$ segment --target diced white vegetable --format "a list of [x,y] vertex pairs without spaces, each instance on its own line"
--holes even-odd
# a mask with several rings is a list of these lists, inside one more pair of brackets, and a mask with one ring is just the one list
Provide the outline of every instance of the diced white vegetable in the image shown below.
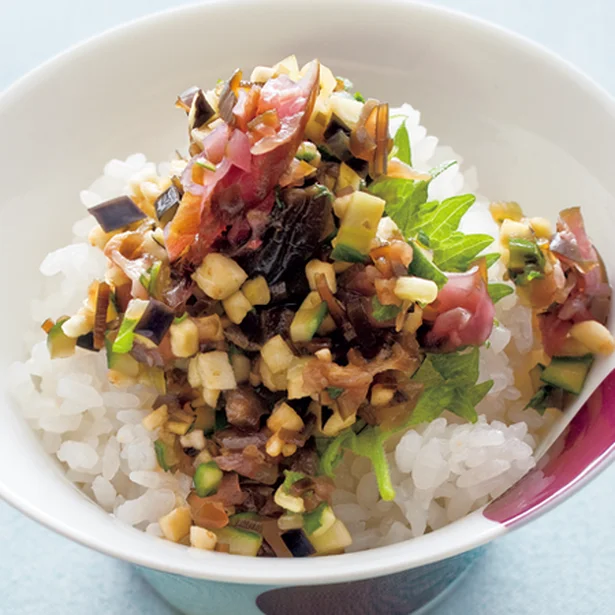
[[288,345],[280,335],[276,335],[265,343],[261,350],[261,355],[263,360],[274,375],[275,374],[286,371],[290,366],[294,358],[294,354]]
[[291,431],[300,431],[304,426],[304,422],[294,409],[286,403],[282,403],[277,406],[267,420],[267,426],[271,431],[276,432],[280,431],[280,429],[285,429]]
[[251,362],[249,358],[245,355],[240,353],[234,353],[231,357],[231,362],[237,383],[247,382],[249,378],[251,369]]
[[399,299],[426,304],[432,303],[437,298],[438,290],[437,284],[434,281],[412,276],[404,276],[397,279],[394,292]]
[[322,274],[325,278],[328,286],[332,293],[337,293],[337,288],[336,275],[332,264],[321,261],[317,259],[313,259],[306,264],[305,273],[311,290],[314,291],[317,289],[316,279],[317,275]]
[[246,281],[247,275],[243,269],[233,260],[219,253],[210,253],[204,259],[202,263],[192,276],[194,280],[207,296],[217,300],[222,300],[227,298],[240,289],[241,285]]
[[241,290],[245,296],[252,305],[267,305],[270,301],[271,297],[269,288],[265,278],[263,276],[259,276],[245,282],[242,287]]
[[165,538],[174,542],[178,542],[190,533],[191,519],[190,508],[186,506],[179,507],[159,519],[159,524]]
[[199,348],[199,334],[197,325],[190,318],[186,318],[181,322],[176,324],[172,324],[170,328],[170,334],[171,348],[172,352],[176,357],[185,358],[191,357],[197,353]]
[[287,377],[286,372],[283,371],[276,374],[272,372],[265,361],[261,359],[259,363],[259,370],[262,382],[270,391],[282,391],[287,389]]
[[192,526],[190,529],[190,542],[191,546],[201,549],[213,551],[217,542],[217,538],[216,534],[209,530],[198,526]]
[[198,355],[198,369],[201,381],[204,388],[218,391],[234,389],[237,385],[233,370],[226,352],[220,351],[213,351],[204,353]]
[[305,510],[305,505],[303,499],[297,496],[291,496],[284,490],[282,485],[275,491],[274,500],[278,506],[295,513],[303,513]]
[[180,437],[180,443],[183,448],[192,448],[199,451],[205,448],[206,443],[204,433],[202,430],[194,428],[194,430]]
[[142,424],[147,430],[152,431],[160,427],[167,421],[168,417],[168,408],[166,404],[160,406],[156,409],[151,412],[142,420]]
[[229,297],[222,301],[225,311],[230,320],[235,324],[240,324],[248,313],[252,308],[252,305],[241,290],[238,290]]

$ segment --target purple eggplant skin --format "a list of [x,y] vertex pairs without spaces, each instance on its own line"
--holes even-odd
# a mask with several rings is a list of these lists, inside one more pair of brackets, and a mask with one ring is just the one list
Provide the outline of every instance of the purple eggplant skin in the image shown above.
[[296,529],[294,530],[290,530],[282,534],[281,537],[287,547],[294,557],[306,557],[314,554],[315,550],[302,529]]
[[150,299],[149,303],[134,331],[135,335],[138,335],[149,340],[155,344],[159,345],[171,326],[173,322],[175,315],[173,310],[163,303],[153,299]]
[[164,224],[168,223],[174,216],[179,206],[182,196],[177,188],[173,185],[159,195],[154,204],[156,215],[159,221]]
[[135,222],[145,219],[146,215],[130,197],[124,195],[119,197],[106,201],[89,209],[89,213],[94,216],[98,223],[106,233],[124,228]]

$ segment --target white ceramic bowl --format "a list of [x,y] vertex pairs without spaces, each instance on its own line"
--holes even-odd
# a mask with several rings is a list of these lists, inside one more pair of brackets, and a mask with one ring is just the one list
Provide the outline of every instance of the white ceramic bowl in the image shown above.
[[[151,159],[163,159],[185,139],[184,119],[173,107],[174,96],[192,83],[210,84],[239,66],[270,64],[292,52],[304,60],[317,56],[337,73],[350,77],[359,90],[395,104],[408,101],[423,111],[423,123],[479,170],[481,192],[494,198],[519,200],[527,210],[554,217],[560,208],[582,203],[589,229],[611,272],[615,272],[615,244],[610,237],[615,220],[615,173],[615,105],[608,95],[575,69],[538,46],[488,24],[444,9],[401,1],[312,0],[308,2],[224,0],[164,13],[123,26],[67,51],[20,80],[0,98],[0,158],[4,179],[0,204],[4,232],[0,248],[3,288],[0,321],[4,324],[0,363],[3,379],[9,362],[24,355],[22,330],[30,325],[27,303],[38,289],[38,265],[45,253],[70,239],[70,224],[82,211],[76,194],[100,173],[105,160],[142,150]],[[0,465],[0,495],[32,518],[72,539],[113,556],[154,569],[191,577],[242,584],[299,585],[352,581],[407,570],[465,552],[502,534],[511,521],[537,513],[590,475],[596,463],[610,452],[608,443],[562,480],[559,489],[489,520],[480,512],[419,539],[366,552],[315,559],[280,560],[240,558],[217,553],[197,552],[147,536],[113,519],[71,485],[43,450],[13,404],[3,394],[0,403],[0,446],[5,462]],[[594,386],[607,375],[612,365],[601,362],[591,378]]]

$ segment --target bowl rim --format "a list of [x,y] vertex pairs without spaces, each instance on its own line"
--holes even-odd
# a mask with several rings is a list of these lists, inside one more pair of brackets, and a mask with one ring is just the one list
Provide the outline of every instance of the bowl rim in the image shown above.
[[[289,585],[321,584],[357,580],[390,574],[442,560],[475,548],[505,533],[508,528],[485,518],[480,509],[460,520],[430,534],[404,542],[360,552],[319,558],[316,566],[310,559],[286,560],[268,559],[266,565],[259,559],[223,554],[208,558],[186,557],[186,550],[181,546],[166,542],[155,546],[156,555],[131,552],[119,540],[112,545],[94,535],[80,532],[14,493],[0,482],[0,497],[27,516],[65,537],[103,553],[141,566],[194,578],[246,584]],[[360,0],[362,5],[371,5],[379,10],[393,11],[398,7],[411,11],[422,12],[440,20],[447,20],[456,28],[469,29],[499,38],[508,46],[562,74],[590,97],[599,101],[615,115],[615,100],[606,90],[573,64],[542,45],[501,26],[457,10],[418,0]],[[135,30],[144,30],[169,18],[188,19],[190,15],[215,10],[220,7],[237,9],[252,4],[254,0],[205,0],[201,2],[166,9],[125,22],[72,45],[28,72],[0,93],[0,114],[36,86],[41,77],[52,78],[54,74],[68,66],[77,54],[92,53],[127,37]],[[566,490],[528,514],[523,523],[535,518],[574,493],[607,466],[615,455],[610,455],[591,468]],[[285,0],[259,0],[275,6],[281,6]],[[352,5],[358,0],[334,0],[339,5]],[[312,0],[318,4],[329,5],[333,0]],[[143,540],[151,541],[151,537],[142,532]]]

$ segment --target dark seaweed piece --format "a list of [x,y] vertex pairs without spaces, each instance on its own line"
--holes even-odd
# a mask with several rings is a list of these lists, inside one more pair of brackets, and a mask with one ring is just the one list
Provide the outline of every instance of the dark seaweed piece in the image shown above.
[[163,224],[166,224],[172,220],[179,206],[182,197],[178,189],[172,184],[168,189],[161,194],[155,201],[154,206],[158,220]]
[[369,162],[358,158],[353,157],[346,161],[345,162],[349,167],[357,173],[360,177],[364,179],[368,176],[369,168]]
[[263,343],[263,335],[260,317],[254,309],[253,311],[248,312],[239,326],[242,332],[246,335],[248,339],[253,341],[259,344]]
[[242,350],[249,352],[258,352],[262,346],[254,340],[248,337],[244,331],[237,325],[230,325],[224,329],[224,335],[227,340]]
[[[382,346],[383,340],[379,329],[374,328],[371,322],[369,312],[371,303],[369,299],[355,293],[349,293],[345,304],[347,317],[354,330],[356,337],[355,341],[365,358],[368,359],[375,357]],[[357,336],[356,332],[361,332]]]
[[281,537],[283,541],[294,557],[305,557],[313,555],[316,552],[314,548],[307,537],[305,533],[302,529],[296,529],[294,530],[290,530],[282,534]]
[[295,272],[303,270],[303,265],[317,249],[325,222],[331,210],[331,198],[329,193],[325,191],[318,184],[305,189],[296,188],[285,190],[280,195],[285,207],[273,209],[271,224],[264,234],[262,248],[242,258],[240,264],[251,275],[263,275],[271,286],[282,280],[286,280],[287,289],[292,277],[298,277]]
[[137,324],[134,330],[135,335],[138,335],[152,342],[156,345],[159,345],[172,324],[175,317],[174,311],[163,303],[153,299],[150,299],[149,303],[143,315]]
[[89,333],[79,336],[76,341],[76,345],[84,349],[95,352],[99,351],[94,347],[93,336],[93,332],[89,332]]
[[116,198],[111,199],[93,207],[89,208],[89,213],[94,216],[98,223],[106,233],[120,229],[140,220],[146,218],[146,215],[129,196],[124,195]]
[[[288,336],[290,330],[290,326],[295,314],[293,310],[287,305],[280,305],[260,311],[261,328],[264,341],[265,341],[279,334],[284,336]],[[296,312],[297,304],[291,304]]]
[[188,119],[189,125],[189,130],[201,128],[211,120],[215,115],[215,111],[208,102],[202,90],[200,88],[192,98]]

